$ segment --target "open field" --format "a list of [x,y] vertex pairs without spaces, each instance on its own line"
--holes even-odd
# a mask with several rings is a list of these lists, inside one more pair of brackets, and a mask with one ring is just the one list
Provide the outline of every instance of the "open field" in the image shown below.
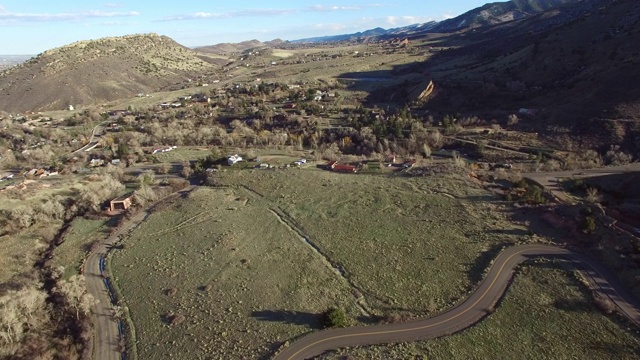
[[45,226],[35,226],[17,234],[7,235],[0,236],[0,243],[2,247],[2,251],[0,255],[0,283],[5,283],[20,277],[23,274],[30,272],[34,264],[38,258],[39,253],[46,248],[46,243],[44,237],[50,238],[54,236],[57,228],[61,224],[48,224]]
[[[125,240],[125,248],[114,253],[110,267],[129,309],[134,323],[138,342],[137,351],[141,359],[176,357],[195,359],[215,357],[234,358],[257,358],[271,353],[280,343],[319,327],[319,314],[331,306],[343,306],[353,319],[361,314],[348,284],[325,263],[259,199],[248,198],[245,190],[199,188],[191,193],[187,199],[179,200],[154,213]],[[167,325],[167,314],[184,315],[184,322],[178,325]]]
[[640,355],[640,336],[626,328],[626,324],[606,316],[594,305],[588,290],[571,273],[554,263],[541,262],[522,267],[501,303],[495,312],[472,328],[452,336],[428,341],[347,349],[341,349],[321,357],[323,359],[343,359],[347,353],[350,359],[389,359],[412,358],[445,359],[486,359],[490,358],[515,359],[547,358],[560,359],[603,359],[607,358],[634,359]]
[[[344,306],[353,325],[363,324],[378,316],[397,314],[426,317],[442,311],[467,296],[500,248],[516,243],[548,240],[531,234],[525,226],[508,220],[506,204],[463,177],[448,175],[414,178],[401,176],[349,175],[309,168],[282,170],[227,170],[216,174],[228,188],[200,188],[187,197],[155,211],[124,243],[125,249],[116,251],[111,262],[112,273],[122,293],[136,328],[138,353],[142,359],[168,355],[201,358],[217,353],[236,358],[266,357],[283,342],[321,327],[319,314],[331,305]],[[441,358],[473,358],[476,346],[488,356],[498,350],[508,359],[539,353],[566,358],[585,350],[631,358],[639,340],[613,320],[596,310],[586,289],[563,270],[542,266],[525,266],[495,314],[465,333],[435,341],[347,350],[359,358],[402,358],[411,354]],[[517,346],[502,345],[513,333],[521,338]],[[177,318],[184,322],[170,325]],[[586,337],[584,329],[591,329]]]
[[154,159],[159,162],[179,162],[200,159],[198,158],[203,158],[211,154],[210,150],[202,148],[189,148],[186,147],[182,148],[178,148],[169,152],[164,153],[160,153],[153,155]]
[[314,169],[292,169],[285,171],[229,171],[221,173],[221,180],[229,184],[241,184],[264,196],[269,202],[283,211],[290,219],[326,256],[336,267],[341,268],[363,298],[363,303],[372,315],[381,315],[387,312],[407,312],[413,314],[428,314],[447,307],[464,296],[481,277],[480,273],[485,269],[496,251],[503,245],[532,241],[525,228],[508,222],[501,210],[499,200],[482,190],[469,186],[466,179],[451,177],[413,178],[338,174]]
[[108,229],[106,224],[107,220],[101,219],[95,220],[77,217],[73,221],[61,244],[55,248],[54,255],[51,262],[53,268],[61,266],[65,268],[63,278],[66,279],[73,275],[78,274],[84,259],[92,243],[106,237]]

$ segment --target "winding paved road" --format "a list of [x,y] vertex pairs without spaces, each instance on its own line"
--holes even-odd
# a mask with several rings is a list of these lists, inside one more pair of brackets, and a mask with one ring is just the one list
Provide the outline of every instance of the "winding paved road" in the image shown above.
[[588,258],[569,250],[549,245],[529,244],[510,247],[504,251],[496,258],[487,275],[476,291],[463,302],[446,312],[431,318],[403,323],[334,329],[318,332],[304,337],[285,348],[275,356],[275,360],[298,360],[320,355],[328,350],[345,347],[410,341],[435,338],[455,333],[471,326],[492,312],[495,305],[505,292],[510,282],[514,269],[523,262],[533,257],[561,257],[572,262],[589,282],[592,288],[611,300],[617,307],[619,312],[640,326],[640,307],[637,300],[623,290],[609,272]]

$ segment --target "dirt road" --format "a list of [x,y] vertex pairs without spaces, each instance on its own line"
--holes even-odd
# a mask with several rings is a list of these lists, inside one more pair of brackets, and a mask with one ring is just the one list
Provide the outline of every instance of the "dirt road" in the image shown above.
[[621,313],[640,326],[640,307],[637,300],[622,289],[609,272],[585,256],[558,247],[547,245],[529,244],[511,247],[501,253],[495,260],[486,277],[475,292],[470,295],[466,300],[450,310],[432,318],[403,323],[335,329],[318,332],[304,337],[285,348],[275,356],[276,360],[293,360],[304,359],[319,355],[328,350],[345,347],[397,342],[403,342],[435,338],[455,333],[471,326],[492,312],[493,307],[506,291],[515,267],[528,259],[536,257],[561,257],[574,263],[584,277],[588,280],[592,287],[615,304]]
[[106,287],[104,277],[104,264],[102,259],[106,258],[109,248],[118,241],[118,236],[130,230],[142,222],[147,214],[147,212],[142,211],[135,216],[123,226],[115,233],[101,243],[96,250],[91,253],[87,258],[84,265],[84,276],[86,280],[87,291],[98,301],[94,306],[92,310],[94,329],[94,359],[105,360],[117,360],[121,359],[121,353],[119,345],[120,338],[117,320],[115,319],[112,305],[111,294]]
[[88,143],[79,149],[76,150],[71,153],[73,154],[84,151],[89,151],[95,148],[100,143],[98,142],[97,137],[101,135],[103,132],[102,123],[97,125],[93,128],[93,129]]
[[540,172],[522,173],[522,176],[536,182],[548,190],[557,198],[566,203],[573,203],[573,201],[563,190],[560,183],[560,179],[567,178],[584,178],[631,172],[636,172],[640,171],[640,163],[633,163],[628,165],[604,167],[594,169],[548,172]]

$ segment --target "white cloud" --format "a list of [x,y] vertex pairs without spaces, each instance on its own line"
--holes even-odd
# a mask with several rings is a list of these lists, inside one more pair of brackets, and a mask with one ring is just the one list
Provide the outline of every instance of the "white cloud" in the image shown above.
[[190,14],[179,15],[171,16],[160,19],[160,21],[171,21],[194,20],[209,19],[232,18],[240,17],[263,16],[286,15],[294,12],[294,10],[286,9],[247,9],[249,10],[244,10],[222,13],[202,12],[198,12]]
[[385,18],[385,23],[391,26],[397,27],[398,26],[405,26],[415,24],[423,23],[435,20],[431,17],[417,16],[389,16]]
[[139,24],[137,22],[133,22],[115,21],[103,21],[105,22],[101,22],[100,25],[107,26],[134,26]]
[[367,4],[365,5],[342,5],[344,6],[333,5],[329,6],[325,5],[316,5],[310,6],[305,9],[306,11],[319,12],[345,11],[362,10],[366,8],[379,7],[384,6],[381,4]]
[[364,10],[362,9],[385,6],[381,4],[367,4],[365,5],[335,5],[331,6],[323,5],[315,5],[303,8],[281,9],[260,8],[244,10],[219,13],[211,12],[198,12],[187,14],[176,15],[165,17],[157,21],[182,21],[191,20],[214,19],[222,19],[242,17],[265,17],[279,15],[286,15],[303,12],[327,12]]
[[450,19],[456,17],[454,16],[453,15],[449,13],[446,13],[441,15],[441,19],[444,20]]
[[137,11],[123,12],[112,12],[96,10],[97,11],[90,11],[71,13],[15,13],[2,10],[0,13],[0,21],[25,22],[63,21],[88,19],[91,18],[101,18],[122,17],[137,16],[141,14]]
[[103,6],[109,8],[120,8],[124,6],[123,4],[117,3],[107,3]]
[[323,31],[333,31],[331,32],[340,31],[346,29],[348,26],[344,24],[338,23],[322,23],[318,24],[315,24],[313,27],[318,30]]

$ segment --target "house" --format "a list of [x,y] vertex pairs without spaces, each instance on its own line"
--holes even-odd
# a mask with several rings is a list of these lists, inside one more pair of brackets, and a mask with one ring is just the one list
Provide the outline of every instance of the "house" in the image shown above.
[[328,163],[324,165],[325,169],[330,170],[332,170],[335,165],[337,165],[337,161],[332,161],[328,162]]
[[91,159],[89,165],[89,166],[93,167],[100,166],[104,165],[104,160],[102,159]]
[[119,159],[112,159],[111,162],[112,165],[119,165],[121,162],[121,160]]
[[408,160],[402,165],[405,169],[413,167],[416,163],[416,160]]
[[386,161],[390,163],[395,163],[396,161],[396,157],[394,153],[390,153],[387,157]]
[[357,170],[355,166],[349,165],[334,164],[332,168],[334,172],[338,172],[355,173]]
[[133,197],[134,193],[130,193],[123,195],[114,199],[110,201],[110,211],[115,212],[113,211],[118,211],[127,210],[132,204]]
[[229,166],[233,165],[238,162],[243,160],[242,157],[237,154],[232,155],[227,157],[227,162]]

